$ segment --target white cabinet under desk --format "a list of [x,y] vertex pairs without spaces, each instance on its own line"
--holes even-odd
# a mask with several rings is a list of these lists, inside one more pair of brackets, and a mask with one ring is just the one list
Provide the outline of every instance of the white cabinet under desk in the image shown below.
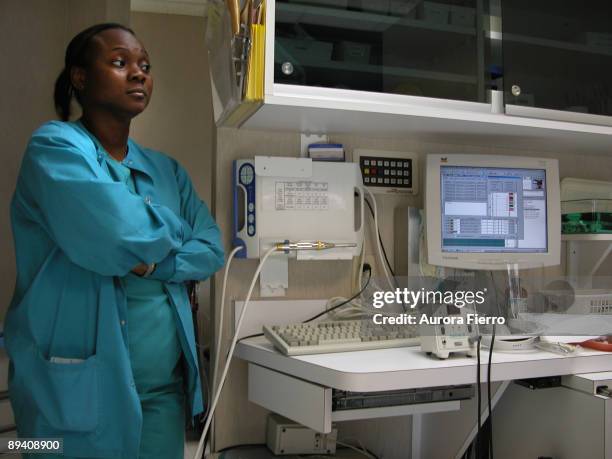
[[[331,389],[359,392],[369,392],[468,384],[476,383],[476,359],[458,356],[443,360],[434,359],[422,353],[419,347],[412,347],[291,357],[281,354],[262,336],[241,341],[236,348],[236,355],[249,363],[249,399],[273,411],[281,410],[280,414],[319,431],[329,431],[332,421],[341,420],[342,415],[331,411]],[[493,354],[491,375],[492,381],[506,381],[517,379],[608,371],[612,366],[612,354],[586,350],[575,356],[562,356],[540,351],[524,353],[497,353]],[[409,405],[404,412],[384,412],[358,413],[354,419],[415,414],[458,409],[460,402],[438,402],[444,404],[439,406],[435,404]],[[486,381],[487,365],[481,364],[481,381]],[[488,352],[482,351],[482,363],[488,360]]]

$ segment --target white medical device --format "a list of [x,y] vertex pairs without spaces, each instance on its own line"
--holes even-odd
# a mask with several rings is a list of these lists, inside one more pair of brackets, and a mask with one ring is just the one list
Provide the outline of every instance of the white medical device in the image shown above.
[[478,343],[477,339],[478,335],[478,325],[475,323],[471,323],[470,314],[473,316],[475,312],[464,308],[458,308],[453,305],[449,304],[447,305],[439,305],[436,309],[434,314],[429,317],[429,322],[419,324],[419,330],[421,342],[421,350],[429,354],[432,354],[441,359],[445,359],[449,357],[451,353],[465,352],[469,356],[476,356]]
[[477,155],[428,155],[426,170],[426,202],[427,242],[428,262],[433,265],[467,269],[492,270],[507,269],[508,265],[516,265],[519,269],[556,265],[560,264],[560,199],[558,161],[553,159],[505,156]]
[[262,271],[261,286],[263,296],[282,296],[287,285],[286,268],[288,256],[295,256],[300,260],[350,260],[361,252],[363,233],[363,209],[362,178],[357,164],[340,162],[314,162],[309,158],[294,158],[257,156],[253,159],[235,160],[233,166],[234,188],[234,217],[233,221],[234,245],[246,248],[236,256],[244,258],[259,258],[272,246],[285,241],[300,242],[324,241],[336,246],[327,250],[293,251],[285,255],[280,253],[270,259],[267,270]]

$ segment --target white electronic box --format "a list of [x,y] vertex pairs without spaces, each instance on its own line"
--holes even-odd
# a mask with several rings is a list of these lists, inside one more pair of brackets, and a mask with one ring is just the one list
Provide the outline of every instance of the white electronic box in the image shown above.
[[451,353],[464,352],[469,356],[476,356],[477,350],[478,325],[470,321],[469,314],[474,315],[474,311],[448,304],[449,305],[440,305],[436,308],[435,313],[431,315],[428,323],[423,323],[419,325],[422,351],[432,354],[441,359],[447,359]]
[[337,260],[350,259],[361,252],[363,228],[363,208],[362,179],[357,163],[313,161],[309,158],[296,158],[257,156],[253,159],[235,160],[233,166],[234,192],[234,210],[233,223],[234,245],[246,248],[236,256],[244,258],[259,258],[274,244],[286,241],[323,241],[338,244],[352,245],[350,247],[338,247],[323,251],[313,250],[297,252],[297,259]]

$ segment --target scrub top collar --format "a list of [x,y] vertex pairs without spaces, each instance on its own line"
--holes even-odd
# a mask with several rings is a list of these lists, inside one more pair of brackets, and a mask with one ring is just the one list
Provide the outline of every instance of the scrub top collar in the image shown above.
[[150,177],[149,174],[143,166],[143,155],[140,148],[128,137],[128,146],[126,155],[122,161],[118,161],[111,156],[105,149],[99,141],[84,125],[80,119],[74,122],[74,124],[91,138],[96,148],[98,162],[100,165],[104,161],[105,157],[111,160],[116,161],[129,168],[130,169],[135,170]]

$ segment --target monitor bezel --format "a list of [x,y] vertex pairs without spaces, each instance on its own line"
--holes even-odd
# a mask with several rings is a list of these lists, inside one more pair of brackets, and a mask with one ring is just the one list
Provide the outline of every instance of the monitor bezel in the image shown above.
[[[439,266],[475,270],[504,270],[511,266],[517,265],[519,269],[560,265],[561,237],[560,189],[558,160],[554,159],[529,157],[467,154],[432,154],[427,156],[426,166],[425,201],[427,252],[428,264]],[[524,253],[494,252],[489,253],[475,252],[458,253],[442,251],[441,234],[441,166],[537,169],[545,169],[546,177],[547,240],[548,251],[540,253]]]

